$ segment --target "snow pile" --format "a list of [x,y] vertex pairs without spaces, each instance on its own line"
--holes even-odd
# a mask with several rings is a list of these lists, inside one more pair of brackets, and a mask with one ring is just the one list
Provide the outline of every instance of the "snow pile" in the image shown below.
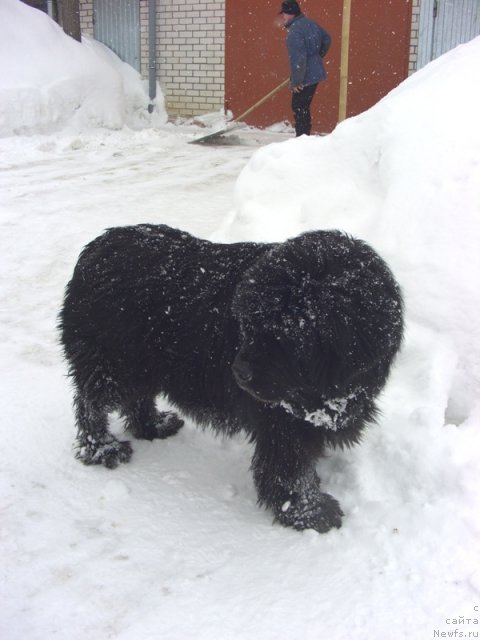
[[403,83],[368,112],[344,122],[329,136],[322,138],[304,138],[266,147],[256,153],[241,174],[236,186],[236,208],[229,222],[218,236],[228,240],[251,239],[283,239],[305,230],[319,228],[340,228],[371,243],[391,265],[404,290],[408,320],[430,330],[436,336],[431,345],[434,350],[442,349],[449,354],[447,370],[436,375],[446,377],[441,405],[449,420],[457,424],[469,416],[480,398],[480,168],[480,83],[475,81],[480,55],[480,37],[435,61]]
[[151,117],[147,111],[149,99],[141,76],[106,47],[86,36],[80,43],[66,35],[60,27],[44,13],[17,0],[2,0],[0,4],[0,137],[57,130],[66,126],[79,131],[96,127],[119,129],[125,125],[135,129],[167,122],[162,95],[158,86],[154,112]]

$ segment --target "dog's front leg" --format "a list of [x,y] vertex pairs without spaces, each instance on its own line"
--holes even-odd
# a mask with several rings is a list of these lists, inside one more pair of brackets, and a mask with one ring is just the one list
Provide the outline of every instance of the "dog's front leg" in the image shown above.
[[315,463],[322,452],[323,445],[309,430],[304,428],[302,423],[292,418],[291,424],[285,423],[284,416],[280,424],[264,427],[257,432],[255,453],[252,462],[252,467],[259,503],[272,510],[276,520],[283,525],[299,530],[311,528],[323,534],[333,527],[340,527],[343,513],[338,502],[330,495],[322,492],[320,488],[320,480],[315,470]]

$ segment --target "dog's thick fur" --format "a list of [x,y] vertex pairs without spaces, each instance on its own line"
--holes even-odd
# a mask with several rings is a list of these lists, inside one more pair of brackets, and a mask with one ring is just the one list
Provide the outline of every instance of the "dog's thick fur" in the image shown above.
[[322,533],[341,524],[342,511],[336,499],[322,492],[315,466],[326,445],[349,445],[357,442],[365,425],[376,418],[375,398],[385,383],[404,331],[401,293],[386,263],[366,244],[336,231],[314,231],[281,243],[214,244],[169,227],[146,224],[109,230],[84,248],[67,289],[60,317],[61,338],[75,388],[75,403],[78,432],[78,457],[86,464],[102,464],[110,468],[131,458],[131,443],[117,440],[108,431],[107,413],[119,409],[129,430],[136,438],[164,438],[176,433],[183,423],[174,412],[156,412],[155,397],[161,393],[184,414],[198,422],[230,434],[245,430],[255,444],[252,467],[259,502],[271,509],[278,522],[298,529],[313,528]]

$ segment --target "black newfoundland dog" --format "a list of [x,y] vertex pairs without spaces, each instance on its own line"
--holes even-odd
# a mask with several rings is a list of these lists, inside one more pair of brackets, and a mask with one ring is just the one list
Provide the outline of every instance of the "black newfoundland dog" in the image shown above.
[[161,393],[186,416],[230,435],[245,430],[255,445],[252,467],[259,503],[271,509],[278,523],[301,530],[309,527],[322,533],[341,525],[342,512],[337,500],[322,491],[315,465],[326,446],[350,445],[359,441],[363,427],[376,418],[375,398],[385,384],[393,360],[403,338],[402,294],[387,264],[366,244],[337,231],[312,231],[281,243],[216,244],[163,225],[148,224],[110,229],[84,248],[68,285],[60,318],[61,338],[75,388],[78,458],[86,464],[102,464],[111,469],[131,458],[131,443],[115,439],[108,431],[108,412],[120,410],[127,428],[135,438],[165,438],[176,433],[184,422],[173,412],[157,412],[154,398]]

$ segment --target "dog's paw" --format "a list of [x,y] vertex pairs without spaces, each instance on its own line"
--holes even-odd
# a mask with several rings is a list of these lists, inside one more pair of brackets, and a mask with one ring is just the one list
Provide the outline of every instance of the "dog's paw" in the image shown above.
[[134,436],[138,439],[154,440],[155,439],[165,439],[176,434],[181,429],[185,422],[173,411],[167,411],[165,412],[161,412],[156,415],[155,420],[152,424],[138,426],[130,429]]
[[113,439],[110,441],[102,443],[89,444],[85,446],[81,446],[76,453],[77,458],[87,465],[100,464],[110,469],[114,469],[121,463],[128,463],[132,455],[132,448],[130,442],[126,441],[120,441]]
[[334,528],[341,528],[343,512],[338,501],[328,494],[319,492],[313,492],[307,495],[292,496],[292,499],[285,501],[281,507],[280,511],[276,516],[276,520],[283,525],[291,527],[297,530],[313,529],[320,533],[325,533]]
[[184,426],[184,422],[174,411],[168,411],[164,412],[160,412],[158,415],[159,420],[156,426],[156,431],[157,435],[155,437],[160,439],[164,439],[174,435]]

